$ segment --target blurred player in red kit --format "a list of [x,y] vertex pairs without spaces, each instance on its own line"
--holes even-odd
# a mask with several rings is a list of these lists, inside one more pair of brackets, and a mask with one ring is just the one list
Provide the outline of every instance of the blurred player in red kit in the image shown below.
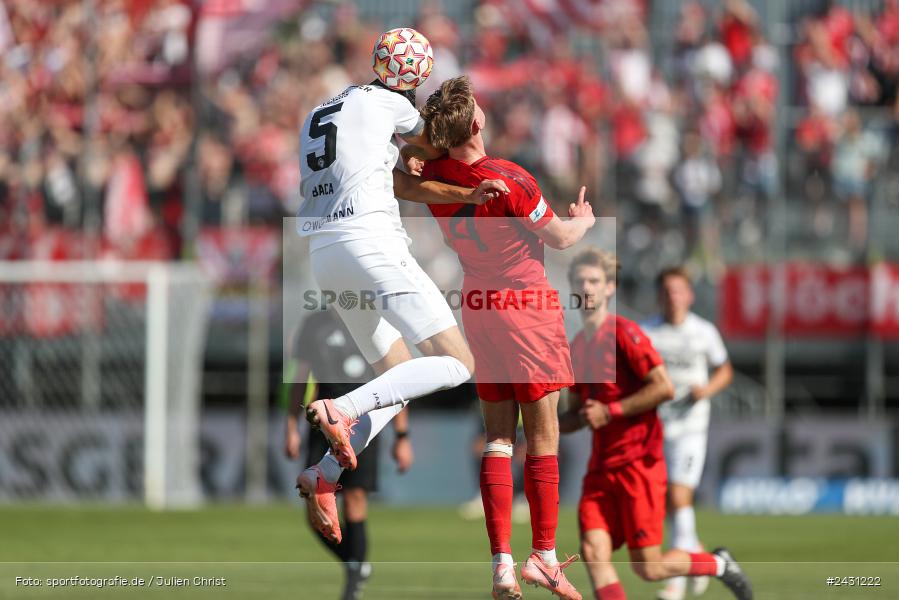
[[568,409],[560,418],[561,432],[568,433],[589,425],[593,430],[592,452],[578,508],[582,550],[597,600],[620,600],[627,597],[611,562],[612,552],[626,543],[630,552],[632,570],[645,581],[657,581],[676,576],[716,576],[741,600],[752,600],[752,590],[749,580],[727,550],[720,548],[711,553],[690,553],[674,548],[662,554],[667,478],[663,449],[663,428],[656,412],[656,406],[673,397],[674,389],[661,358],[646,335],[635,323],[609,312],[608,304],[616,289],[619,264],[614,255],[597,249],[589,249],[576,256],[568,269],[573,293],[580,295],[584,327],[570,345],[576,382]]
[[458,253],[464,273],[462,315],[464,327],[477,367],[477,390],[482,402],[486,434],[480,479],[487,530],[493,556],[493,597],[506,600],[521,598],[510,547],[513,493],[511,462],[520,410],[527,444],[523,483],[531,514],[533,551],[521,569],[522,579],[569,600],[582,599],[561,570],[577,558],[560,563],[555,554],[555,535],[558,518],[558,392],[574,382],[558,292],[546,280],[544,265],[544,244],[561,249],[578,242],[595,221],[590,204],[584,200],[585,188],[581,188],[578,200],[570,205],[568,221],[556,216],[531,175],[515,163],[486,156],[482,134],[486,119],[475,99],[467,76],[447,80],[432,94],[422,112],[432,144],[449,154],[424,164],[422,178],[465,185],[487,179],[505,180],[511,192],[473,210],[461,204],[431,207],[449,246]]

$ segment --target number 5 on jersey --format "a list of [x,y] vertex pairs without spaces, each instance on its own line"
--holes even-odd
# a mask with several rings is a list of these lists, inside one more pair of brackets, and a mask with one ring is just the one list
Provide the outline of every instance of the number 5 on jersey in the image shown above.
[[320,156],[311,152],[306,155],[307,165],[314,171],[320,171],[330,166],[336,160],[336,147],[337,127],[333,122],[329,122],[322,124],[321,119],[335,113],[340,111],[343,105],[342,102],[331,106],[320,109],[313,115],[309,130],[309,138],[315,139],[325,136],[325,143],[324,154]]

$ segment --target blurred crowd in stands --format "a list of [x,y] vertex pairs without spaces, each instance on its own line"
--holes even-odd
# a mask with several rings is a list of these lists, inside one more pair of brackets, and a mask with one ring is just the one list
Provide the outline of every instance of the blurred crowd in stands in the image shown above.
[[[645,0],[602,0],[586,15],[571,9],[585,3],[480,0],[469,23],[448,18],[438,2],[423,2],[411,23],[427,35],[435,48],[436,67],[418,97],[420,103],[445,78],[468,72],[488,116],[488,152],[518,162],[536,175],[546,194],[562,212],[584,182],[600,216],[618,217],[618,245],[639,276],[652,276],[661,264],[686,259],[698,274],[716,279],[726,261],[760,257],[764,243],[766,209],[784,179],[787,193],[808,203],[814,235],[827,239],[848,214],[848,237],[836,241],[851,248],[863,248],[872,184],[887,164],[899,116],[899,0],[886,0],[870,15],[825,3],[820,11],[792,16],[786,53],[767,40],[760,17],[747,0],[718,3],[682,2],[678,21],[661,32],[652,28],[654,4]],[[280,231],[281,219],[298,207],[297,133],[304,116],[314,105],[351,84],[371,81],[370,48],[383,24],[363,20],[353,2],[308,3],[303,1],[181,0],[3,0],[0,17],[0,258],[110,255],[131,258],[174,258],[192,255],[189,239],[201,228],[264,225]],[[80,249],[80,243],[53,241],[48,232],[95,231],[100,246]],[[781,105],[800,108],[778,115]],[[777,125],[784,129],[780,155]]]

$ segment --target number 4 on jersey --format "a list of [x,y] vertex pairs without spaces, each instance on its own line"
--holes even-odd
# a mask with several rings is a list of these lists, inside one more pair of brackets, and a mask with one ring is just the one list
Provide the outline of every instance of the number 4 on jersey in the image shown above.
[[330,166],[336,160],[336,146],[337,126],[331,122],[321,124],[321,119],[337,112],[341,110],[343,102],[331,106],[323,108],[314,113],[309,130],[309,135],[311,139],[316,139],[325,135],[325,144],[324,155],[318,156],[311,152],[306,155],[307,165],[314,171],[320,171]]

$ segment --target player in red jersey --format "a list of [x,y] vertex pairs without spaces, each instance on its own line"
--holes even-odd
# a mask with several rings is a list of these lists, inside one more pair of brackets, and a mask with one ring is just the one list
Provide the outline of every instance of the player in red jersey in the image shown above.
[[674,548],[662,554],[667,478],[663,449],[663,430],[655,407],[673,397],[674,390],[662,360],[645,334],[635,323],[609,312],[608,303],[616,289],[619,264],[613,254],[592,248],[576,256],[570,266],[569,277],[573,293],[581,295],[584,327],[570,345],[576,382],[569,408],[559,419],[563,434],[588,426],[594,430],[590,462],[584,479],[579,511],[582,550],[597,600],[620,600],[626,597],[611,560],[613,551],[626,543],[630,551],[632,570],[645,581],[658,581],[675,576],[716,576],[741,600],[752,600],[752,592],[749,580],[727,550],[720,548],[711,553],[689,553]]
[[460,204],[430,207],[448,243],[458,254],[464,273],[462,313],[464,328],[475,359],[477,385],[485,421],[486,445],[481,466],[481,491],[494,565],[493,598],[521,598],[510,547],[513,488],[511,460],[520,410],[527,443],[524,482],[531,515],[533,551],[521,569],[522,579],[569,600],[582,599],[561,570],[578,557],[559,563],[555,553],[555,535],[558,518],[558,392],[574,382],[558,292],[547,281],[543,264],[544,244],[561,249],[578,242],[595,221],[590,204],[584,200],[585,188],[581,188],[578,201],[570,205],[568,221],[555,215],[533,177],[517,164],[486,156],[482,134],[486,119],[475,99],[467,76],[446,81],[432,94],[422,111],[430,141],[449,155],[424,163],[423,178],[466,185],[486,179],[499,179],[506,182],[512,192],[473,210]]

